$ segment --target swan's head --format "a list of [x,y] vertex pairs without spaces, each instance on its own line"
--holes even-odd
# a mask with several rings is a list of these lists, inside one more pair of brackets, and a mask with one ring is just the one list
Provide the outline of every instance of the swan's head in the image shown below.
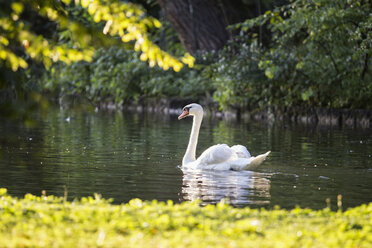
[[178,118],[180,120],[188,116],[203,115],[203,109],[201,105],[194,103],[187,105],[183,108],[183,112],[182,113]]

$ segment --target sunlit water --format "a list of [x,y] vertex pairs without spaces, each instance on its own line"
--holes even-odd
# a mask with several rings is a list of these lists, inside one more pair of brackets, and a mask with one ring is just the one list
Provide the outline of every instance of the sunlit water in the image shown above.
[[35,122],[33,126],[1,120],[0,127],[0,187],[6,187],[13,196],[21,196],[28,193],[40,195],[42,190],[46,190],[47,194],[62,196],[67,192],[69,200],[98,193],[105,198],[113,198],[115,203],[128,202],[131,198],[166,200],[170,199],[176,202],[200,199],[203,204],[218,202],[222,199],[226,199],[235,206],[265,207],[270,208],[276,205],[287,208],[298,206],[318,209],[326,206],[325,199],[330,197],[333,208],[336,208],[337,195],[341,194],[344,208],[358,205],[372,201],[372,129],[343,129],[335,127],[310,127],[280,124],[268,124],[260,122],[229,122],[222,120],[204,120],[200,134],[198,148],[199,155],[205,148],[217,143],[238,144],[246,145],[253,156],[269,150],[273,151],[258,171],[193,171],[181,169],[180,164],[187,145],[191,126],[191,118],[179,121],[176,116],[159,113],[147,114],[139,114],[101,111],[97,112],[80,109],[51,109],[45,114],[35,113]]

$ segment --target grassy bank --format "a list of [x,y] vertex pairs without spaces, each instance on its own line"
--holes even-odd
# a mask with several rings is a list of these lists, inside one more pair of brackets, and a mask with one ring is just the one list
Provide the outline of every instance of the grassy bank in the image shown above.
[[201,208],[197,203],[186,202],[182,204],[177,204],[157,202],[143,202],[137,199],[132,200],[128,204],[114,205],[103,199],[90,197],[72,202],[67,202],[62,198],[51,196],[41,196],[27,195],[21,199],[15,198],[7,194],[5,189],[0,189],[0,247],[209,247],[366,247],[372,247],[372,204],[364,205],[341,212],[334,212],[327,209],[316,211],[308,209],[277,210],[252,209],[248,208],[238,209],[224,204],[210,205]]

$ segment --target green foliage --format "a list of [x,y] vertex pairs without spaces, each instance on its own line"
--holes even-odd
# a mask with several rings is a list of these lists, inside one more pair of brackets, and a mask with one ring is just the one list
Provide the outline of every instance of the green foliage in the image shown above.
[[[91,61],[95,50],[100,47],[119,45],[131,50],[142,51],[136,55],[144,61],[148,61],[148,65],[152,67],[156,65],[166,70],[180,71],[184,64],[193,67],[194,59],[189,53],[178,54],[178,58],[163,50],[149,38],[152,32],[161,27],[161,23],[155,18],[148,16],[144,8],[136,4],[120,1],[96,0],[89,1],[83,0],[72,1],[68,0],[38,1],[28,0],[13,0],[0,2],[0,115],[8,117],[17,117],[28,118],[24,115],[36,106],[45,105],[41,100],[37,87],[33,87],[30,95],[30,84],[36,86],[40,76],[40,71],[45,68],[49,69],[55,63],[71,64],[78,61]],[[70,82],[62,87],[72,89],[70,93],[75,94],[89,91],[93,92],[102,91],[104,98],[107,90],[115,87],[97,84],[104,83],[100,74],[90,89],[78,89],[81,84],[86,87],[87,82],[82,83],[82,79],[74,78],[73,82],[79,84],[72,87]],[[128,82],[126,86],[116,87],[118,91],[115,96],[125,96],[133,91],[137,92],[132,86],[133,82]],[[74,65],[76,71],[79,68],[86,69],[86,62],[80,62]],[[80,72],[78,76],[84,76]]]
[[84,61],[78,62],[68,66],[61,64],[52,68],[42,81],[42,87],[57,95],[59,97],[74,95],[78,96],[83,95],[89,99],[92,103],[113,103],[120,105],[131,100],[137,100],[141,97],[184,96],[188,96],[197,97],[205,94],[209,87],[206,81],[203,81],[200,70],[196,69],[183,68],[180,72],[169,71],[165,71],[158,67],[149,67],[145,62],[141,61],[137,53],[130,50],[126,50],[116,47],[98,49],[90,63]]
[[25,18],[28,14],[37,12],[40,18],[45,18],[45,21],[55,21],[59,23],[61,29],[69,27],[76,32],[81,32],[82,30],[77,23],[69,22],[65,15],[57,12],[62,5],[58,4],[56,9],[50,1],[39,2],[33,1],[12,1],[1,11],[0,26],[2,33],[0,40],[0,65],[4,65],[16,71],[20,68],[27,68],[28,64],[23,56],[16,52],[17,49],[22,49],[29,58],[42,62],[45,66],[49,67],[53,62],[60,61],[67,63],[84,59],[88,61],[92,54],[93,50],[76,43],[78,46],[73,48],[65,44],[61,44],[54,42],[41,34],[36,33],[33,29],[32,22]]
[[235,39],[235,42],[231,42],[218,56],[218,61],[212,65],[212,79],[216,89],[214,97],[223,109],[229,106],[246,107],[246,106],[253,107],[262,107],[271,104],[270,99],[267,99],[267,96],[271,96],[271,91],[272,85],[265,77],[259,67],[261,50],[258,46],[256,41],[254,41],[250,44],[245,41],[241,42]]
[[151,246],[162,247],[252,247],[370,247],[372,243],[371,234],[372,226],[371,222],[372,204],[364,205],[344,211],[332,212],[328,208],[318,211],[297,208],[292,210],[277,209],[273,210],[242,208],[235,208],[223,203],[202,207],[196,202],[185,202],[181,204],[174,204],[170,201],[166,202],[144,202],[138,199],[133,199],[129,203],[120,205],[112,205],[109,200],[102,199],[99,195],[69,202],[62,198],[44,194],[40,197],[28,194],[21,200],[8,195],[6,189],[0,189],[0,241],[3,247],[120,247],[124,245],[128,247],[147,247]]
[[[139,5],[125,2],[100,0],[88,1],[44,1],[14,0],[0,3],[0,77],[1,81],[0,90],[8,91],[15,88],[21,89],[30,78],[19,81],[5,77],[9,70],[19,74],[18,78],[24,78],[24,69],[36,62],[49,69],[53,63],[60,62],[68,64],[82,60],[91,61],[95,48],[107,45],[118,44],[118,40],[128,44],[127,48],[141,51],[140,58],[144,61],[148,60],[150,67],[157,65],[165,70],[171,68],[175,71],[179,71],[185,63],[192,68],[195,59],[187,53],[177,58],[162,50],[148,38],[150,32],[154,29],[161,27],[161,23],[157,19],[147,16],[145,10]],[[0,112],[7,107],[0,105]]]
[[134,46],[135,51],[141,51],[140,59],[144,61],[148,60],[150,67],[157,65],[167,71],[171,66],[177,73],[182,67],[183,63],[193,67],[194,59],[190,54],[186,53],[181,59],[182,63],[176,58],[162,50],[155,44],[151,42],[148,36],[149,29],[154,28],[160,28],[161,24],[158,20],[152,17],[146,17],[144,9],[137,5],[130,3],[115,2],[104,0],[96,0],[88,1],[83,0],[74,2],[80,2],[81,6],[88,9],[88,13],[93,16],[93,20],[98,23],[102,21],[106,23],[103,29],[103,34],[109,34],[112,36],[119,36],[123,42],[135,41]]
[[[274,105],[289,106],[308,105],[312,106],[364,108],[372,108],[372,75],[370,67],[372,52],[372,39],[370,30],[372,25],[370,2],[354,0],[346,1],[335,0],[329,1],[316,1],[296,0],[286,6],[267,12],[263,15],[234,26],[242,31],[241,35],[225,49],[216,65],[215,82],[217,86],[215,97],[222,106],[238,103],[252,107]],[[255,33],[255,27],[264,26],[270,33],[270,41],[265,45],[259,44],[259,34]]]
[[[48,67],[54,62],[61,61],[68,64],[75,61],[84,60],[91,60],[93,53],[94,36],[81,22],[84,16],[96,23],[104,23],[103,34],[118,37],[125,43],[134,41],[134,49],[142,52],[141,59],[145,61],[149,60],[150,66],[158,65],[166,70],[171,67],[178,72],[183,66],[182,62],[192,67],[195,59],[187,53],[179,60],[162,50],[148,38],[148,33],[151,29],[161,27],[161,23],[155,18],[146,16],[145,10],[139,5],[117,1],[95,0],[90,1],[78,0],[73,3],[69,0],[57,1],[41,1],[15,0],[4,6],[6,10],[1,10],[0,25],[2,32],[0,39],[0,63],[5,65],[16,71],[20,68],[26,68],[28,65],[24,58],[14,52],[14,47],[9,44],[11,40],[19,45],[30,58],[40,61]],[[53,23],[57,28],[57,35],[62,34],[56,41],[48,38],[46,34],[38,34],[33,29],[37,28],[23,16],[30,12],[49,22]],[[74,12],[80,6],[88,10],[74,18]],[[67,37],[71,42],[68,46],[62,42]]]
[[[339,0],[309,2],[305,0],[296,0],[287,5],[268,11],[263,15],[236,25],[232,28],[241,31],[222,51],[199,54],[196,69],[183,68],[178,75],[172,71],[164,73],[156,67],[148,68],[137,58],[138,54],[131,52],[126,53],[113,47],[109,52],[102,50],[96,53],[93,64],[80,62],[72,66],[54,68],[51,74],[54,78],[46,80],[49,88],[55,87],[63,94],[85,94],[94,102],[108,100],[120,104],[127,100],[150,96],[181,96],[190,97],[213,94],[221,108],[234,107],[261,108],[269,106],[307,106],[341,108],[372,108],[372,75],[370,67],[372,54],[371,33],[371,4],[367,1],[350,0],[346,2]],[[140,60],[149,59],[142,53]],[[154,38],[159,39],[160,33]],[[136,47],[141,50],[141,46]]]

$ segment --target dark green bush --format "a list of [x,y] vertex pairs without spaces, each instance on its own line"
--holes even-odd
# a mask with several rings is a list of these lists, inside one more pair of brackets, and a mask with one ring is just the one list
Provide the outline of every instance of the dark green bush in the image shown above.
[[[270,11],[259,17],[244,22],[235,26],[242,31],[241,35],[227,47],[220,57],[215,67],[214,81],[217,88],[214,96],[223,106],[239,103],[250,107],[274,105],[287,106],[312,106],[358,108],[372,108],[372,75],[369,67],[372,53],[371,29],[372,25],[370,1],[352,0],[347,1],[333,0],[320,0],[314,1],[298,0],[280,8]],[[252,33],[256,26],[265,26],[270,32],[270,43],[261,45],[257,34]],[[237,49],[236,55],[230,56]]]
[[130,50],[126,50],[116,47],[99,49],[95,54],[92,62],[88,63],[83,61],[68,66],[61,64],[54,66],[48,74],[42,80],[43,88],[48,90],[58,97],[62,97],[72,95],[87,97],[91,102],[96,103],[109,102],[121,105],[129,101],[135,101],[142,97],[163,97],[180,96],[195,97],[204,95],[209,90],[210,86],[202,77],[202,70],[194,69],[190,69],[185,67],[178,73],[170,70],[166,71],[157,67],[150,68],[148,64],[140,60],[137,53]]

